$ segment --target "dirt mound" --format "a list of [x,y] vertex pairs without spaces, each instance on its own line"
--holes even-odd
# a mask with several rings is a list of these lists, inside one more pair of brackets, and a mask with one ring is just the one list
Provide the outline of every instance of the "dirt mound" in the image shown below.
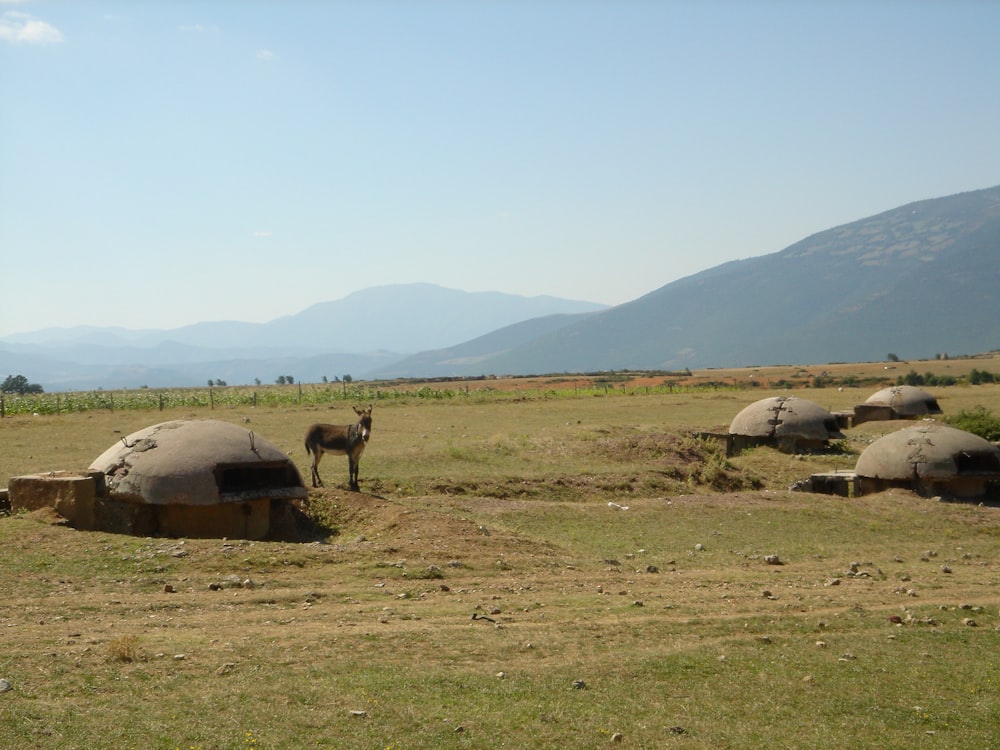
[[[308,513],[333,531],[332,540],[338,547],[369,551],[386,559],[406,560],[406,567],[467,565],[475,567],[512,564],[516,560],[556,558],[561,552],[552,545],[520,537],[492,524],[493,515],[488,508],[476,509],[477,499],[465,499],[461,505],[445,503],[440,497],[420,497],[401,500],[388,499],[363,493],[343,493],[322,490],[311,493]],[[496,501],[483,499],[488,506]]]

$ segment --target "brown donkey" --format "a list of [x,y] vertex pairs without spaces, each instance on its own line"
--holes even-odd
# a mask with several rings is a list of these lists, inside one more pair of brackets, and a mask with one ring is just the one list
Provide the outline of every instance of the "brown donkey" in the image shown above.
[[305,446],[307,453],[312,453],[312,487],[324,486],[318,471],[318,465],[324,453],[347,455],[349,463],[349,480],[350,488],[355,491],[359,490],[358,477],[360,459],[371,434],[372,424],[372,405],[365,409],[353,408],[359,418],[355,424],[344,426],[325,424],[315,424],[310,427],[305,436]]

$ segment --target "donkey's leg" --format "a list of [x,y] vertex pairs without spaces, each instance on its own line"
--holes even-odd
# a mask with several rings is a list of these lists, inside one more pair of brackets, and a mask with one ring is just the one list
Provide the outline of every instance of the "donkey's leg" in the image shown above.
[[353,454],[348,454],[349,466],[349,480],[350,488],[355,491],[359,490],[358,476],[359,470],[359,459]]
[[312,487],[322,487],[323,483],[318,472],[318,465],[323,454],[323,450],[317,446],[313,452],[312,471]]

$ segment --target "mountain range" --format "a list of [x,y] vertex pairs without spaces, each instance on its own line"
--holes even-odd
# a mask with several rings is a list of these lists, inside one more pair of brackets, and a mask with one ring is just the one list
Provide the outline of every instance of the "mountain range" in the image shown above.
[[890,353],[908,359],[975,353],[1000,349],[1000,186],[913,203],[818,233],[769,255],[726,263],[666,285],[631,302],[611,308],[588,302],[490,293],[468,293],[425,284],[374,287],[267,323],[211,322],[166,331],[113,328],[50,329],[0,338],[0,373],[23,374],[48,390],[203,385],[211,378],[231,383],[270,382],[284,373],[307,382],[350,374],[354,379],[531,374],[630,369],[671,369],[884,360]]

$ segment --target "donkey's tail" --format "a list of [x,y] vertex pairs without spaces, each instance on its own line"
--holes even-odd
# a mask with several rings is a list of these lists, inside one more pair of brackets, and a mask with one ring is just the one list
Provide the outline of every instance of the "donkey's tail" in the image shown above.
[[307,454],[311,454],[312,450],[309,441],[305,441],[304,443]]

